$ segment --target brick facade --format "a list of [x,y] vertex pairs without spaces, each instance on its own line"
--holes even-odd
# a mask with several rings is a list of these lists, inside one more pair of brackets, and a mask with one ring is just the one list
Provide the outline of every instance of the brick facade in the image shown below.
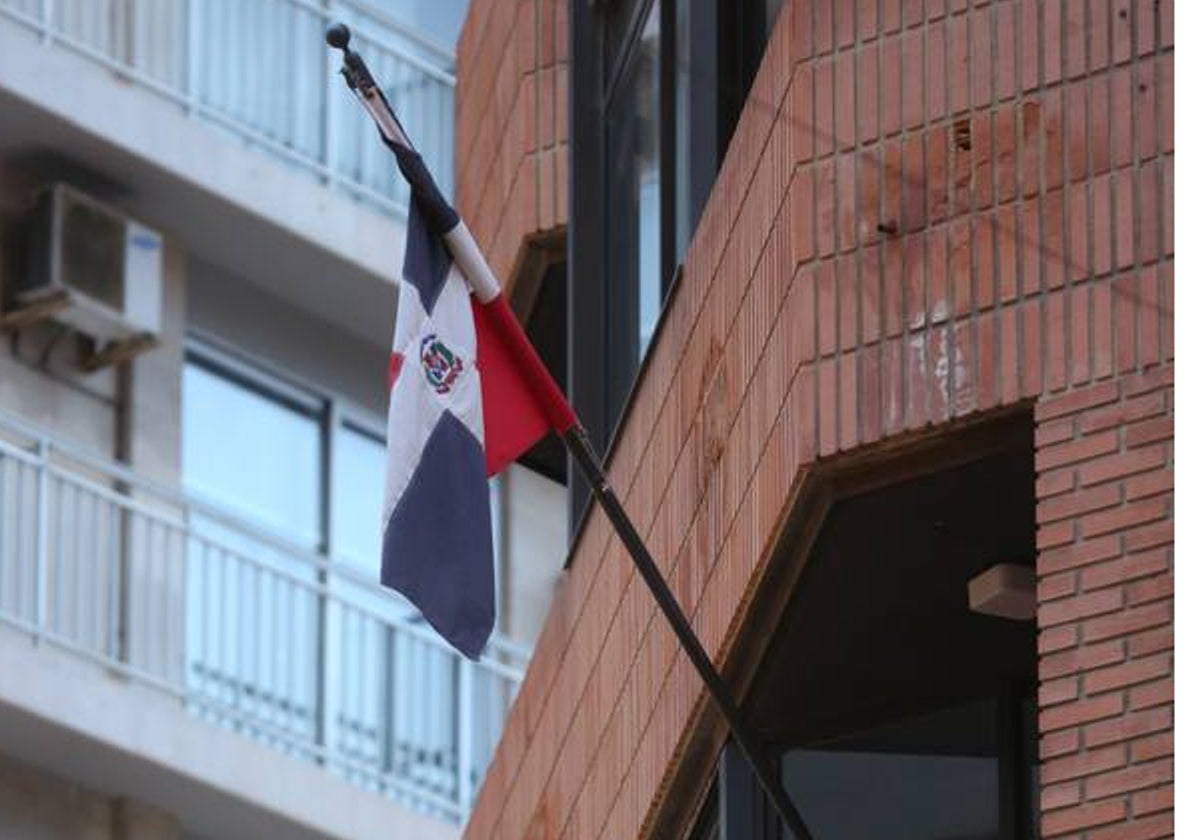
[[[1036,409],[1037,483],[1039,538],[1039,671],[1043,834],[1048,837],[1088,830],[1089,838],[1156,837],[1171,833],[1173,797],[1173,521],[1173,365],[1161,365],[1143,374],[1125,374],[1039,402]],[[1130,818],[1139,824],[1131,834]]]
[[[1044,834],[1152,838],[1171,834],[1172,718],[1173,3],[1168,0],[791,1],[782,12],[703,217],[613,456],[611,478],[710,652],[724,662],[797,492],[816,461],[831,469],[860,450],[1007,407],[1034,406],[1037,441],[1039,624]],[[587,520],[468,827],[468,837],[632,837],[651,829],[684,753],[702,733],[695,723],[707,706],[700,684],[602,516]],[[480,18],[518,19],[526,3],[475,2],[460,47],[459,155],[494,136],[500,97],[477,98],[474,84],[489,84],[515,36],[479,35]],[[467,218],[479,228],[503,202],[486,187],[466,203]],[[521,234],[482,237],[507,277]],[[539,230],[521,202],[496,221],[496,229]],[[463,185],[479,153],[472,150],[458,169]]]
[[456,205],[488,256],[492,266],[506,287],[512,286],[527,246],[564,236],[567,217],[567,95],[568,17],[566,0],[506,0],[502,2],[475,2],[470,6],[458,44],[455,156]]

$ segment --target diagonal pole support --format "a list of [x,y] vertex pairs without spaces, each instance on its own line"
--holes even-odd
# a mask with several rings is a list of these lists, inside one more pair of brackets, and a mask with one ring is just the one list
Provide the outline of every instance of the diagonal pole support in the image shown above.
[[567,449],[578,464],[594,494],[632,558],[637,569],[672,628],[680,643],[708,689],[761,786],[783,823],[797,840],[812,840],[812,836],[772,767],[761,742],[748,725],[731,691],[707,654],[654,560],[609,484],[601,464],[583,430],[577,425],[562,435]]

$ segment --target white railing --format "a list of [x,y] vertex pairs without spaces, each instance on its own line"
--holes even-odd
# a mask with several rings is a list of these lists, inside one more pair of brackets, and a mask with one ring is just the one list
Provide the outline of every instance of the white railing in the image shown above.
[[460,658],[414,616],[403,601],[355,572],[111,463],[58,444],[22,422],[0,412],[0,621],[173,695],[197,715],[309,761],[422,812],[451,820],[465,820],[522,678],[529,653],[508,641],[495,638],[477,664]]
[[442,187],[452,195],[454,78],[452,54],[360,0],[0,0],[0,14],[36,30],[47,45],[57,45],[84,55],[117,74],[177,103],[183,110],[248,143],[265,150],[385,212],[404,214],[408,191],[370,123],[337,72],[341,55],[326,47],[322,33],[333,21],[345,21],[354,29],[354,46],[362,53]]

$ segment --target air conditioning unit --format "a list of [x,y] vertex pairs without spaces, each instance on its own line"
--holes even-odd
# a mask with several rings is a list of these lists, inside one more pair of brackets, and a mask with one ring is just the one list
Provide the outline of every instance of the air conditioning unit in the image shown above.
[[161,321],[163,244],[160,234],[74,189],[58,183],[39,192],[32,215],[27,266],[24,276],[18,279],[15,297],[19,305],[29,306],[54,301],[53,318],[102,343],[138,339],[152,339],[158,336]]

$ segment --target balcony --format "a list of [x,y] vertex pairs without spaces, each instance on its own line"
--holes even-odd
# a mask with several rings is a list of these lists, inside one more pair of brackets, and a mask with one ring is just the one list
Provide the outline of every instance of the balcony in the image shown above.
[[11,416],[0,414],[0,621],[40,644],[52,645],[177,702],[192,715],[310,763],[419,812],[450,821],[464,821],[528,662],[526,650],[496,638],[477,664],[461,659],[419,622],[402,600],[350,569],[123,468],[55,442]]
[[406,210],[407,188],[395,174],[395,164],[379,142],[374,129],[337,74],[341,56],[325,46],[322,32],[331,23],[340,19],[353,27],[355,47],[364,55],[442,187],[452,192],[454,82],[452,53],[360,0],[33,0],[0,0],[0,18],[8,18],[37,32],[43,43],[68,49],[113,72],[120,79],[178,105],[181,110],[246,144],[264,151],[384,213],[398,217]]

